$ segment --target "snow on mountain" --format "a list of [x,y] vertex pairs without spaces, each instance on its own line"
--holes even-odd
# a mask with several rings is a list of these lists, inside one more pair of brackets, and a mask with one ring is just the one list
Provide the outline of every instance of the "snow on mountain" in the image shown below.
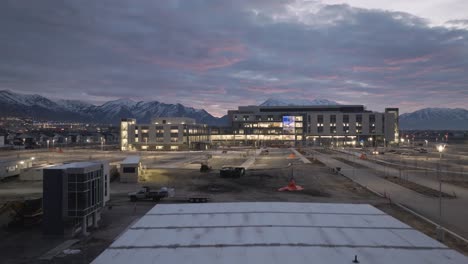
[[36,106],[48,108],[53,108],[55,109],[60,107],[54,102],[46,98],[39,95],[34,95],[20,94],[12,92],[8,90],[1,90],[0,93],[0,102],[8,104],[14,104],[28,106]]
[[468,110],[460,108],[425,108],[414,112],[402,114],[400,117],[400,127],[403,129],[417,129],[422,130],[426,129],[441,130],[468,130]]
[[93,106],[93,105],[82,101],[76,100],[57,100],[56,103],[61,107],[74,112],[82,111],[87,109]]
[[285,99],[269,98],[259,106],[301,106],[322,105],[338,105],[338,103],[336,102],[325,99],[317,99],[313,100],[301,99]]
[[121,118],[136,118],[139,123],[146,123],[155,117],[188,117],[193,118],[199,123],[203,123],[211,125],[223,125],[227,124],[226,118],[218,118],[214,117],[203,109],[196,109],[178,104],[167,104],[156,101],[146,102],[137,102],[127,99],[121,99],[107,102],[98,106],[75,100],[58,100],[55,102],[38,95],[25,95],[16,93],[9,91],[0,91],[0,116],[22,116],[40,120],[77,121],[83,122],[108,123],[117,124]]

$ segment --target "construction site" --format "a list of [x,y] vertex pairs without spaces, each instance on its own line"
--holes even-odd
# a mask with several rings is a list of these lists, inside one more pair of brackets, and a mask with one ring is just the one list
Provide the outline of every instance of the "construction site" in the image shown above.
[[[6,263],[89,263],[115,242],[118,237],[147,213],[160,205],[171,205],[196,203],[269,202],[292,203],[368,204],[434,239],[439,239],[436,229],[438,197],[437,189],[422,182],[413,181],[412,170],[407,170],[371,168],[384,161],[382,155],[377,158],[370,153],[355,149],[295,148],[284,147],[263,149],[243,148],[230,148],[207,151],[187,152],[147,152],[135,153],[139,158],[126,159],[125,153],[92,150],[74,150],[58,152],[40,152],[20,153],[25,157],[34,156],[33,167],[93,160],[107,160],[111,168],[110,199],[101,210],[101,218],[98,226],[89,229],[87,235],[43,236],[41,228],[43,180],[21,180],[17,178],[7,179],[0,183],[1,219],[2,226],[0,248],[2,259]],[[454,233],[445,232],[443,243],[461,254],[468,254],[468,248],[463,238],[456,236],[465,232],[458,223],[465,220],[463,213],[455,222],[448,217],[443,218],[445,226]],[[452,213],[465,197],[463,191],[447,189],[452,185],[445,185],[443,189],[444,215]],[[135,170],[126,170],[136,173],[138,178],[134,183],[127,176],[122,182],[118,173],[120,165],[130,161],[138,163]],[[445,180],[462,180],[459,174]],[[386,184],[381,184],[373,178],[372,173]],[[411,182],[414,186],[410,186],[403,181]],[[384,177],[396,177],[394,181]],[[407,192],[416,196],[406,196]],[[428,218],[435,221],[427,221],[423,218]],[[400,178],[398,173],[405,175]]]

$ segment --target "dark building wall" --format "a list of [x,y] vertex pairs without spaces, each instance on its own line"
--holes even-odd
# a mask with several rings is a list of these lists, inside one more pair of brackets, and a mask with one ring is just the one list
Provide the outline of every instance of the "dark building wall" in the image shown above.
[[43,235],[55,235],[64,236],[63,205],[63,170],[49,169],[45,169],[43,172],[43,212],[44,210],[43,219]]

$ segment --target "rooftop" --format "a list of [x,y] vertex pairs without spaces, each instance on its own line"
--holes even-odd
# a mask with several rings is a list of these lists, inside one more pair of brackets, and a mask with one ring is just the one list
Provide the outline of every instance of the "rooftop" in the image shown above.
[[49,167],[46,169],[63,169],[61,170],[72,168],[85,168],[98,165],[99,164],[101,163],[97,162],[71,162],[73,163],[68,163],[60,165]]
[[140,156],[128,156],[126,159],[121,162],[121,164],[129,164],[127,165],[134,164],[138,164],[140,161]]
[[372,206],[364,204],[280,203],[255,202],[251,203],[168,204],[164,205],[157,205],[119,237],[113,244],[94,260],[93,264],[106,263],[130,263],[136,260],[140,263],[186,263],[189,259],[191,263],[305,263],[352,263],[356,254],[360,263],[467,263],[468,259],[464,256],[388,215]]

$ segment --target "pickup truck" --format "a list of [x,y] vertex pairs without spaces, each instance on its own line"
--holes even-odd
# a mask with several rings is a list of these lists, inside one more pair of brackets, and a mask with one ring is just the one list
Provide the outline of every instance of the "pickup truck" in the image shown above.
[[233,178],[238,178],[245,175],[245,168],[243,167],[238,167],[224,166],[220,171],[220,177]]
[[147,186],[143,186],[139,191],[135,192],[128,193],[128,196],[132,202],[134,202],[140,200],[146,200],[151,199],[154,201],[158,201],[164,198],[169,197],[173,197],[175,192],[173,188],[171,188],[163,187],[158,190],[151,190],[151,188]]

